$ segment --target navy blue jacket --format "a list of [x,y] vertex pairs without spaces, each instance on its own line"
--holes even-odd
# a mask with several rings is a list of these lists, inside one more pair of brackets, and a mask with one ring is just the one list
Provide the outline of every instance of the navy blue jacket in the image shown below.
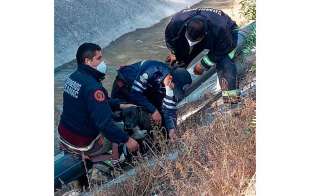
[[128,100],[129,101],[137,105],[144,106],[148,112],[153,113],[157,110],[162,113],[165,127],[169,130],[170,129],[176,128],[176,102],[175,98],[173,94],[167,95],[163,80],[171,71],[167,64],[158,61],[150,60],[139,62],[134,64],[122,67],[119,72],[126,80],[132,87]]
[[110,99],[106,90],[100,81],[105,75],[86,65],[78,65],[77,70],[69,76],[65,82],[63,97],[63,110],[60,121],[60,124],[75,134],[87,137],[96,137],[101,132],[109,141],[117,143],[125,143],[128,139],[128,134],[124,132],[113,123],[112,118],[112,112],[111,108],[118,109],[120,102],[116,99]]
[[[232,32],[237,28],[236,23],[230,17],[220,10],[215,9],[211,8],[198,8],[194,9],[185,9],[175,14],[167,26],[165,32],[165,39],[167,47],[175,54],[177,61],[187,64],[204,49],[209,49],[208,57],[215,62],[219,62],[221,59],[235,48],[237,43],[237,33]],[[200,42],[193,46],[193,48],[190,53],[190,47],[187,41],[185,36],[186,28],[187,23],[194,17],[199,18],[204,22],[206,35],[204,39]]]

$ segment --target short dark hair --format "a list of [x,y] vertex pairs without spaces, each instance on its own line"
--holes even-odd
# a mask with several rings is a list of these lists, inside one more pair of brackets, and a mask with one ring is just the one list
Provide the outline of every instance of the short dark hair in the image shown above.
[[191,38],[191,41],[195,41],[204,36],[205,32],[204,22],[200,19],[196,18],[193,18],[193,19],[189,21],[186,27],[186,32],[189,37],[190,40]]
[[100,46],[96,44],[92,43],[82,43],[84,44],[80,45],[77,51],[76,56],[77,64],[81,64],[85,63],[85,58],[91,59],[96,55],[96,51],[100,51],[102,50]]

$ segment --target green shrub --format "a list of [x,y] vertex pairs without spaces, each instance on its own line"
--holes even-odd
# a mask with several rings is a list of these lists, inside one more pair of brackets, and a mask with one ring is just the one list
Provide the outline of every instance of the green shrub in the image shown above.
[[247,37],[246,38],[244,45],[244,49],[242,51],[244,55],[248,55],[252,53],[252,50],[256,48],[256,29],[253,29],[253,31],[249,33]]
[[241,3],[241,8],[240,13],[248,20],[256,20],[256,1],[254,0],[241,0],[240,5]]

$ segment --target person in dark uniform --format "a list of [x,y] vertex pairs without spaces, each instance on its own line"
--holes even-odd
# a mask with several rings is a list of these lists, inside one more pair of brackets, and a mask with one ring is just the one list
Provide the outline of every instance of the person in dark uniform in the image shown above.
[[92,161],[92,158],[111,150],[111,143],[117,144],[124,144],[130,152],[136,151],[139,147],[138,143],[125,132],[115,125],[112,118],[112,109],[118,109],[124,107],[119,100],[109,98],[106,90],[102,85],[101,80],[104,79],[107,67],[103,60],[103,53],[99,45],[91,43],[85,43],[78,47],[76,55],[77,65],[77,70],[72,73],[66,80],[64,85],[63,102],[63,109],[58,128],[59,138],[63,146],[68,150],[77,154],[81,153]]
[[238,40],[238,25],[227,15],[223,11],[211,8],[198,8],[194,9],[185,9],[175,14],[165,29],[165,38],[166,44],[171,53],[166,59],[172,64],[176,62],[181,66],[187,67],[190,62],[201,52],[205,49],[210,51],[202,58],[201,62],[195,65],[194,73],[198,75],[202,74],[204,70],[208,70],[212,66],[216,66],[219,77],[221,87],[224,95],[234,95],[238,96],[240,93],[237,83],[237,73],[236,66],[232,60]]
[[118,98],[143,107],[151,114],[151,118],[155,123],[160,124],[163,120],[163,124],[166,129],[171,140],[176,139],[176,105],[184,96],[186,86],[191,84],[192,80],[190,75],[185,68],[180,68],[172,69],[166,64],[159,61],[151,60],[146,60],[122,67],[118,70],[118,74],[114,82],[111,97],[114,98]]

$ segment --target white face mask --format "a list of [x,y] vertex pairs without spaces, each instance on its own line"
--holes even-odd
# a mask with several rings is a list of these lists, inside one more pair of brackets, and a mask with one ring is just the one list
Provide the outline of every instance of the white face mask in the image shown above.
[[185,34],[185,36],[190,47],[191,47],[195,45],[201,41],[202,40],[195,41],[193,42],[188,39],[187,34]]
[[200,42],[200,41],[191,42],[188,38],[187,40],[190,47],[191,47]]
[[107,68],[107,66],[103,60],[96,68],[98,71],[104,74],[106,74]]

